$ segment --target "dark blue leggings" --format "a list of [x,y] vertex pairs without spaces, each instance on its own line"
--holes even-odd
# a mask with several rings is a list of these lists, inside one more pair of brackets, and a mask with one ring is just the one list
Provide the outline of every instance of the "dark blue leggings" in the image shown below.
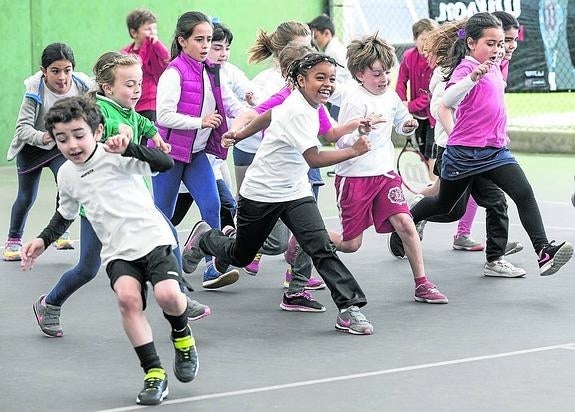
[[[46,166],[51,170],[54,176],[54,181],[56,182],[57,173],[60,167],[66,160],[63,156],[59,155],[45,164],[38,168],[26,173],[18,174],[18,190],[17,197],[12,207],[11,212],[10,225],[8,235],[9,238],[22,238],[28,214],[36,199],[41,178],[42,171]],[[58,198],[56,198],[56,209],[58,204]]]

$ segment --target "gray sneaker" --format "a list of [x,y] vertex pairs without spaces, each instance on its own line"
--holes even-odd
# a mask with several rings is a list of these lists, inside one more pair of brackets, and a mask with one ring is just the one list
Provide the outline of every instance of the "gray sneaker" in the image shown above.
[[373,335],[374,329],[372,325],[361,312],[358,306],[352,306],[343,312],[339,312],[335,327],[337,330],[359,335]]
[[[427,220],[423,220],[415,224],[417,232],[419,236],[420,240],[423,240],[423,234],[425,226],[427,222]],[[421,194],[417,194],[411,201],[409,205],[410,210],[422,200],[425,196]]]
[[199,221],[194,227],[185,243],[182,253],[182,264],[184,272],[189,273],[193,273],[201,260],[206,254],[200,249],[199,244],[202,235],[211,230],[211,227],[205,221]]
[[206,305],[204,305],[195,300],[192,300],[190,297],[186,296],[187,300],[187,307],[186,309],[188,321],[195,321],[201,319],[210,315],[212,310]]
[[468,236],[462,235],[458,237],[454,237],[453,245],[453,249],[457,250],[470,251],[480,251],[484,250],[484,245],[481,243],[474,240]]
[[506,256],[514,254],[519,252],[523,250],[523,245],[519,242],[511,241],[513,242],[508,242],[506,246],[504,256]]
[[61,307],[45,303],[46,295],[42,295],[34,304],[33,307],[36,319],[41,330],[47,337],[63,337],[63,332],[60,323],[60,317]]
[[514,278],[522,277],[526,275],[526,271],[524,269],[517,267],[503,259],[501,259],[494,261],[485,263],[484,270],[484,276],[491,277]]

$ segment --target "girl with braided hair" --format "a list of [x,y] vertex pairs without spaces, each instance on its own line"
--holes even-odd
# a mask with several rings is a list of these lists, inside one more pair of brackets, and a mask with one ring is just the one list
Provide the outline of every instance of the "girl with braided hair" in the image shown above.
[[[204,255],[214,255],[217,268],[231,265],[242,267],[250,263],[272,230],[278,219],[282,220],[295,236],[304,252],[310,256],[316,269],[325,282],[339,311],[335,327],[339,330],[354,334],[373,334],[373,327],[359,309],[367,303],[365,295],[354,277],[337,255],[313,196],[307,174],[308,168],[329,166],[365,153],[371,148],[364,134],[351,147],[336,151],[320,151],[321,144],[318,139],[319,121],[318,109],[325,104],[335,89],[335,60],[322,54],[310,53],[292,63],[287,72],[296,87],[283,103],[258,117],[246,127],[238,131],[230,131],[222,136],[222,145],[228,147],[265,126],[266,133],[251,165],[247,171],[239,193],[237,220],[237,230],[235,238],[226,236],[220,230],[213,230],[204,222],[199,222],[192,231],[190,244],[195,263],[199,263]],[[364,125],[363,131],[369,131],[369,125]]]

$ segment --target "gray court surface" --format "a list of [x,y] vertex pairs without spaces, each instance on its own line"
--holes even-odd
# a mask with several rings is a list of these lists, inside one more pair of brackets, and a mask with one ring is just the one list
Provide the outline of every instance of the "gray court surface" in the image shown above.
[[[336,309],[327,290],[313,293],[328,309],[324,314],[284,313],[279,307],[285,263],[282,257],[263,257],[261,273],[254,277],[243,273],[238,283],[213,292],[201,288],[201,266],[191,280],[197,290],[191,296],[211,307],[213,315],[192,324],[200,358],[200,371],[195,381],[184,385],[176,380],[171,371],[173,355],[167,322],[153,301],[146,312],[154,330],[156,345],[170,379],[170,394],[158,409],[169,411],[571,411],[575,409],[573,382],[575,371],[575,263],[571,261],[556,275],[544,279],[538,275],[535,255],[514,208],[510,205],[510,239],[522,241],[526,249],[508,260],[529,272],[524,279],[498,279],[482,277],[483,252],[458,252],[450,249],[455,224],[428,224],[423,244],[428,277],[451,299],[448,305],[432,305],[413,302],[413,279],[407,262],[394,259],[387,251],[386,237],[368,230],[358,253],[340,255],[356,276],[370,301],[363,311],[376,327],[374,336],[353,336],[335,331]],[[122,329],[115,298],[104,271],[67,301],[62,310],[63,338],[51,339],[41,335],[31,308],[38,295],[48,292],[64,270],[75,264],[78,252],[49,249],[31,272],[21,272],[18,263],[0,262],[0,345],[3,395],[0,411],[137,411],[135,400],[144,380],[139,362]],[[528,157],[521,157],[534,186],[550,239],[575,241],[575,210],[569,201],[573,188],[574,157]],[[45,172],[38,201],[31,213],[24,239],[35,236],[52,215],[54,189],[49,172]],[[15,169],[0,168],[2,193],[1,235],[7,232],[10,207],[15,195]],[[319,196],[327,227],[338,230],[331,177]],[[484,239],[484,214],[478,212],[473,237]],[[179,228],[183,241],[197,216],[194,212]],[[72,228],[73,239],[78,239],[77,223]]]

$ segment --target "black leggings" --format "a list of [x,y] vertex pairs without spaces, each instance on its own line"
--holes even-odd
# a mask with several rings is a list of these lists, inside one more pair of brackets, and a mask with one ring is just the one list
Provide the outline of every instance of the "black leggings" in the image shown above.
[[[544,245],[548,242],[539,209],[531,187],[521,167],[517,164],[509,164],[484,172],[479,175],[490,180],[502,189],[516,204],[522,225],[529,236],[535,251],[539,252]],[[474,183],[475,175],[457,180],[446,180],[441,177],[439,195],[422,199],[411,211],[415,222],[438,216],[448,215],[457,205],[461,197],[467,195],[467,191]]]

